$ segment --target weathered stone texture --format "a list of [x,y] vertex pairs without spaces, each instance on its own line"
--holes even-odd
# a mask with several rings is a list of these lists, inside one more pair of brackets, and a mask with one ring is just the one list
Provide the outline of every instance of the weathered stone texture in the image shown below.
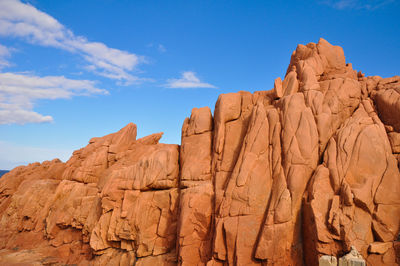
[[131,123],[116,133],[90,140],[87,146],[75,152],[66,163],[56,160],[17,167],[0,179],[0,263],[104,265],[338,265],[399,265],[400,261],[399,231],[400,227],[400,76],[383,79],[377,76],[367,77],[346,62],[343,49],[320,38],[318,43],[299,45],[292,55],[285,77],[276,79],[272,91],[227,93],[219,95],[213,116],[209,107],[194,108],[190,117],[183,122],[181,145],[160,144],[161,132],[136,140],[136,125]]

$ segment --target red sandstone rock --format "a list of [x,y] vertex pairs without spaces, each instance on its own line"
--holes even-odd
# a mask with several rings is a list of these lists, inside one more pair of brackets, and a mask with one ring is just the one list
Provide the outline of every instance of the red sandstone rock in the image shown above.
[[327,258],[341,258],[355,247],[369,265],[398,265],[400,261],[400,172],[400,78],[366,77],[346,63],[343,50],[322,39],[316,44],[299,45],[293,53],[284,79],[276,78],[273,91],[249,93],[244,91],[219,95],[213,118],[209,107],[195,108],[183,124],[181,146],[159,143],[161,132],[136,140],[136,125],[131,123],[116,133],[90,140],[87,146],[75,152],[66,163],[56,160],[18,167],[0,178],[0,264],[22,264],[135,265],[315,265]]

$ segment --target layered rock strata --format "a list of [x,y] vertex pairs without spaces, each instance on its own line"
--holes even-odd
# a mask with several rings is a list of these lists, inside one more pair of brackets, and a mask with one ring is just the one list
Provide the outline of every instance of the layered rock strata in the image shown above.
[[162,132],[136,140],[136,125],[130,124],[116,133],[90,140],[87,146],[75,152],[66,163],[56,160],[18,167],[0,178],[0,263],[111,265],[317,265],[321,261],[337,261],[355,247],[368,265],[398,265],[400,261],[400,244],[398,240],[400,227],[400,77],[382,78],[376,76],[366,77],[346,62],[342,48],[321,40],[316,44],[299,45],[293,53],[284,79],[276,78],[273,91],[227,93],[219,96],[213,116],[209,107],[195,108],[183,124],[181,146],[159,143]]

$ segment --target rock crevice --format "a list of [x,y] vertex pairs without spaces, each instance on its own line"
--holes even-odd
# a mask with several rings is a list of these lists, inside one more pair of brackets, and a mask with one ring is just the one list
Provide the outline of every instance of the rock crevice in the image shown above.
[[293,53],[284,79],[277,78],[271,91],[227,93],[219,96],[213,116],[208,107],[194,108],[190,117],[183,122],[181,145],[159,143],[162,132],[136,140],[136,126],[132,123],[115,133],[99,138],[92,138],[87,146],[75,152],[66,163],[56,160],[18,167],[0,178],[0,263],[40,263],[94,265],[316,265],[322,263],[344,262],[338,258],[357,250],[357,259],[364,258],[368,265],[398,265],[400,261],[400,244],[398,240],[400,226],[400,76],[382,79],[376,76],[366,77],[345,61],[343,49],[320,38],[318,43],[299,45]]

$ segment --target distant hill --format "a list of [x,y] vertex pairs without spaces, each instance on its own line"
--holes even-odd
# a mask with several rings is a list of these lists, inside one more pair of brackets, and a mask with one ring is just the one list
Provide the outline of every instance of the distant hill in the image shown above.
[[0,177],[9,172],[9,170],[0,170]]

